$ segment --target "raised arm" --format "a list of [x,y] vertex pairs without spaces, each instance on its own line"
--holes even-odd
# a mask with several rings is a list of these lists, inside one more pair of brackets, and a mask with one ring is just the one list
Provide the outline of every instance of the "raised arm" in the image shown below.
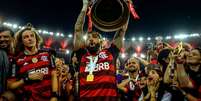
[[128,23],[128,22],[124,25],[123,25],[121,29],[117,31],[114,37],[113,41],[114,45],[115,45],[118,47],[116,48],[120,48],[119,49],[123,47],[123,39],[125,35],[127,29]]
[[185,87],[192,88],[193,86],[193,85],[185,69],[184,65],[183,65],[185,60],[184,59],[185,54],[188,54],[184,52],[181,52],[179,56],[177,57],[176,62],[177,68],[176,68],[178,79],[180,86],[181,87]]
[[83,0],[83,6],[81,11],[78,17],[74,27],[74,50],[78,50],[80,48],[84,45],[84,41],[82,37],[83,37],[83,29],[85,18],[89,3],[88,0]]

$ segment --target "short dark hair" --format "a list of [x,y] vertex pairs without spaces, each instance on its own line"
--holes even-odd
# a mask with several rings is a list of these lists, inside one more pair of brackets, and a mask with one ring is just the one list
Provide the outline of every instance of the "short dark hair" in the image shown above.
[[149,64],[147,67],[147,72],[148,70],[147,74],[150,72],[148,71],[154,70],[158,73],[160,77],[163,77],[164,74],[161,69],[159,64]]
[[164,59],[167,59],[169,55],[169,53],[172,51],[169,49],[163,49],[159,52],[158,57],[158,61],[161,65],[162,63],[163,65]]
[[97,34],[100,39],[102,39],[102,35],[98,32],[94,31],[90,32],[87,33],[89,34]]
[[10,28],[4,26],[0,26],[0,33],[7,31],[9,31],[11,36],[13,37],[14,33]]

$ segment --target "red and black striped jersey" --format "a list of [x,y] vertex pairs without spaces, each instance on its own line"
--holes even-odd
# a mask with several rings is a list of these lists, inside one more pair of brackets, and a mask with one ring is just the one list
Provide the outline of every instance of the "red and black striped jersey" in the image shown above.
[[116,69],[114,64],[119,53],[119,49],[114,45],[111,45],[111,47],[107,49],[102,50],[97,53],[96,56],[98,56],[98,60],[95,67],[93,72],[94,78],[94,80],[92,81],[87,81],[87,76],[89,73],[89,59],[88,57],[92,55],[83,49],[82,51],[85,54],[81,55],[80,68],[79,67],[80,72],[79,79],[80,86],[79,92],[80,96],[80,100],[85,101],[117,101],[117,94],[116,75]]
[[127,99],[126,97],[127,101],[138,101],[138,100],[140,97],[142,93],[142,92],[141,88],[137,85],[136,85],[134,81],[130,81],[126,86],[126,92],[125,93],[127,97]]
[[28,99],[30,101],[46,101],[50,100],[51,94],[51,72],[53,68],[51,64],[51,55],[47,52],[40,52],[34,55],[26,55],[23,53],[19,54],[16,60],[16,64],[19,69],[18,69],[17,73],[17,77],[21,78],[22,77],[25,75],[30,74],[36,72],[40,72],[44,74],[43,80],[39,81],[32,81],[28,83],[25,83],[22,88],[23,90],[23,92]]

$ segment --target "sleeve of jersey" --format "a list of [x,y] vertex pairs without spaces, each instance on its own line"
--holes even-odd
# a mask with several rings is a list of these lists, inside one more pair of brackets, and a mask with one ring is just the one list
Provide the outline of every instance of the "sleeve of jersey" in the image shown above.
[[109,52],[111,52],[114,58],[116,59],[118,57],[120,50],[120,49],[115,46],[117,45],[111,44],[112,45],[108,48]]

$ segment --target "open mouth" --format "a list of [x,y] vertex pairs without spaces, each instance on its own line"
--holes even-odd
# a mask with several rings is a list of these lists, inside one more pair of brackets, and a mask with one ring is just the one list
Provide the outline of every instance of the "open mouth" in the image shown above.
[[94,47],[95,45],[95,43],[90,43],[89,45],[90,47]]
[[148,77],[148,80],[151,81],[154,79],[152,77]]
[[141,81],[140,85],[143,86],[146,84],[142,82]]

